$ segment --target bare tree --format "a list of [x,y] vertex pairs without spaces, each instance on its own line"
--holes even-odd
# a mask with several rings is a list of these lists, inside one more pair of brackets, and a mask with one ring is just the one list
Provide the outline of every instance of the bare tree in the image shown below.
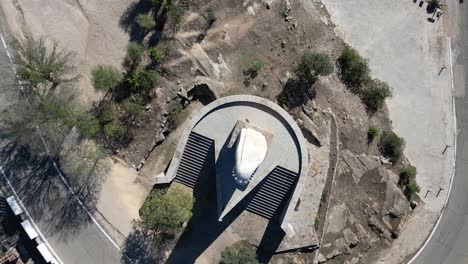
[[49,48],[43,38],[36,39],[30,38],[23,42],[15,40],[14,45],[16,49],[15,62],[17,66],[17,72],[20,79],[26,86],[26,92],[37,96],[42,100],[48,95],[53,94],[59,85],[72,83],[79,79],[80,75],[76,74],[76,68],[73,63],[76,57],[75,53],[60,48],[58,42],[54,41]]

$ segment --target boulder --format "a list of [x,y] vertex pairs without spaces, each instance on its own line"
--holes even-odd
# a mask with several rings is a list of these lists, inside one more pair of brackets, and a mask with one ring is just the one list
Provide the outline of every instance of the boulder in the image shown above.
[[368,225],[378,234],[383,237],[387,239],[389,239],[391,238],[391,234],[390,233],[384,225],[373,215],[368,219]]
[[359,242],[359,240],[357,236],[354,232],[350,231],[352,230],[348,228],[343,231],[343,233],[344,237],[348,245],[352,248],[356,246]]
[[341,254],[349,255],[351,252],[345,239],[346,238],[337,238],[333,244],[333,245],[337,251],[338,250]]
[[326,260],[328,260],[332,259],[340,255],[340,253],[338,249],[334,249],[333,251],[328,254],[327,253]]

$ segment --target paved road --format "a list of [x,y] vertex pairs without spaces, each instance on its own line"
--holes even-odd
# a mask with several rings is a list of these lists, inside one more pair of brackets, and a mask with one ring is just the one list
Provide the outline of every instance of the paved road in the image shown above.
[[453,183],[453,187],[448,204],[439,226],[426,248],[422,251],[420,256],[412,263],[417,264],[464,264],[468,263],[468,142],[465,142],[468,134],[468,100],[464,97],[468,91],[468,87],[465,83],[465,76],[468,76],[468,30],[468,2],[460,5],[456,4],[454,6],[457,23],[460,30],[453,40],[452,45],[455,54],[459,53],[454,63],[455,74],[456,106],[458,132],[457,143],[457,154],[455,176]]
[[[48,159],[33,159],[25,155],[18,155],[16,151],[8,152],[8,140],[0,139],[0,164],[20,195],[28,210],[46,238],[61,260],[66,264],[79,263],[101,263],[105,264],[120,263],[121,253],[108,239],[96,224],[92,222],[83,209],[70,194],[61,181]],[[18,87],[15,83],[14,74],[4,48],[0,43],[0,125],[3,111],[16,101],[19,95]],[[6,28],[3,15],[0,10],[0,30],[4,33]],[[4,187],[6,183],[1,176],[0,184]]]

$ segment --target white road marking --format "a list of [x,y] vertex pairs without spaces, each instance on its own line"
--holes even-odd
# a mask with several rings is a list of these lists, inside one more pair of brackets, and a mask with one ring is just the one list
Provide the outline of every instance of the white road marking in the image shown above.
[[36,230],[42,241],[45,243],[52,253],[57,261],[62,264],[64,263],[59,257],[58,255],[53,249],[48,242],[44,235],[43,235],[31,216],[26,208],[22,202],[22,201],[19,196],[14,189],[12,185],[4,171],[2,167],[0,165],[0,172],[6,181],[13,193],[23,210],[25,212],[33,226]]
[[[53,163],[54,167],[59,175],[62,181],[66,187],[83,208],[87,214],[93,222],[105,236],[120,253],[121,250],[117,243],[111,238],[90,212],[87,207],[76,194],[72,189],[66,180],[55,162],[51,157],[48,147],[39,129],[38,131],[43,144],[47,152],[49,157]],[[8,56],[13,69],[16,74],[16,68],[9,53],[7,44],[2,33],[0,33],[0,37],[3,45]],[[21,91],[24,93],[24,90],[21,82],[19,82]],[[11,185],[8,180],[8,182],[14,193],[16,193]]]

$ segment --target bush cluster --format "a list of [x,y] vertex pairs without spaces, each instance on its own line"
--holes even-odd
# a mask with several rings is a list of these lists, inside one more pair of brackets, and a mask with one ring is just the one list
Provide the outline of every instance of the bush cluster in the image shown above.
[[374,112],[382,108],[385,102],[385,99],[392,96],[392,89],[386,82],[376,79],[371,78],[367,59],[362,58],[355,49],[348,46],[346,46],[338,61],[340,68],[341,77],[346,84],[351,88],[353,92],[359,94],[368,111]]
[[327,54],[314,52],[306,52],[303,56],[299,64],[294,69],[296,75],[302,80],[311,83],[315,82],[318,76],[324,76],[328,75],[332,73],[334,69],[333,62]]
[[192,194],[179,185],[171,185],[171,187],[164,189],[156,189],[151,192],[140,209],[141,223],[145,230],[156,233],[161,232],[172,235],[174,235],[181,231],[183,227],[183,223],[187,222],[191,218],[193,205],[195,200]]
[[395,134],[393,131],[389,131],[391,132],[384,132],[381,138],[380,143],[381,152],[386,156],[390,158],[394,161],[395,161],[400,158],[403,153],[406,144],[404,139]]
[[260,263],[257,258],[256,252],[254,248],[250,246],[243,246],[238,249],[229,248],[229,247],[222,251],[221,256],[220,264],[258,264]]

